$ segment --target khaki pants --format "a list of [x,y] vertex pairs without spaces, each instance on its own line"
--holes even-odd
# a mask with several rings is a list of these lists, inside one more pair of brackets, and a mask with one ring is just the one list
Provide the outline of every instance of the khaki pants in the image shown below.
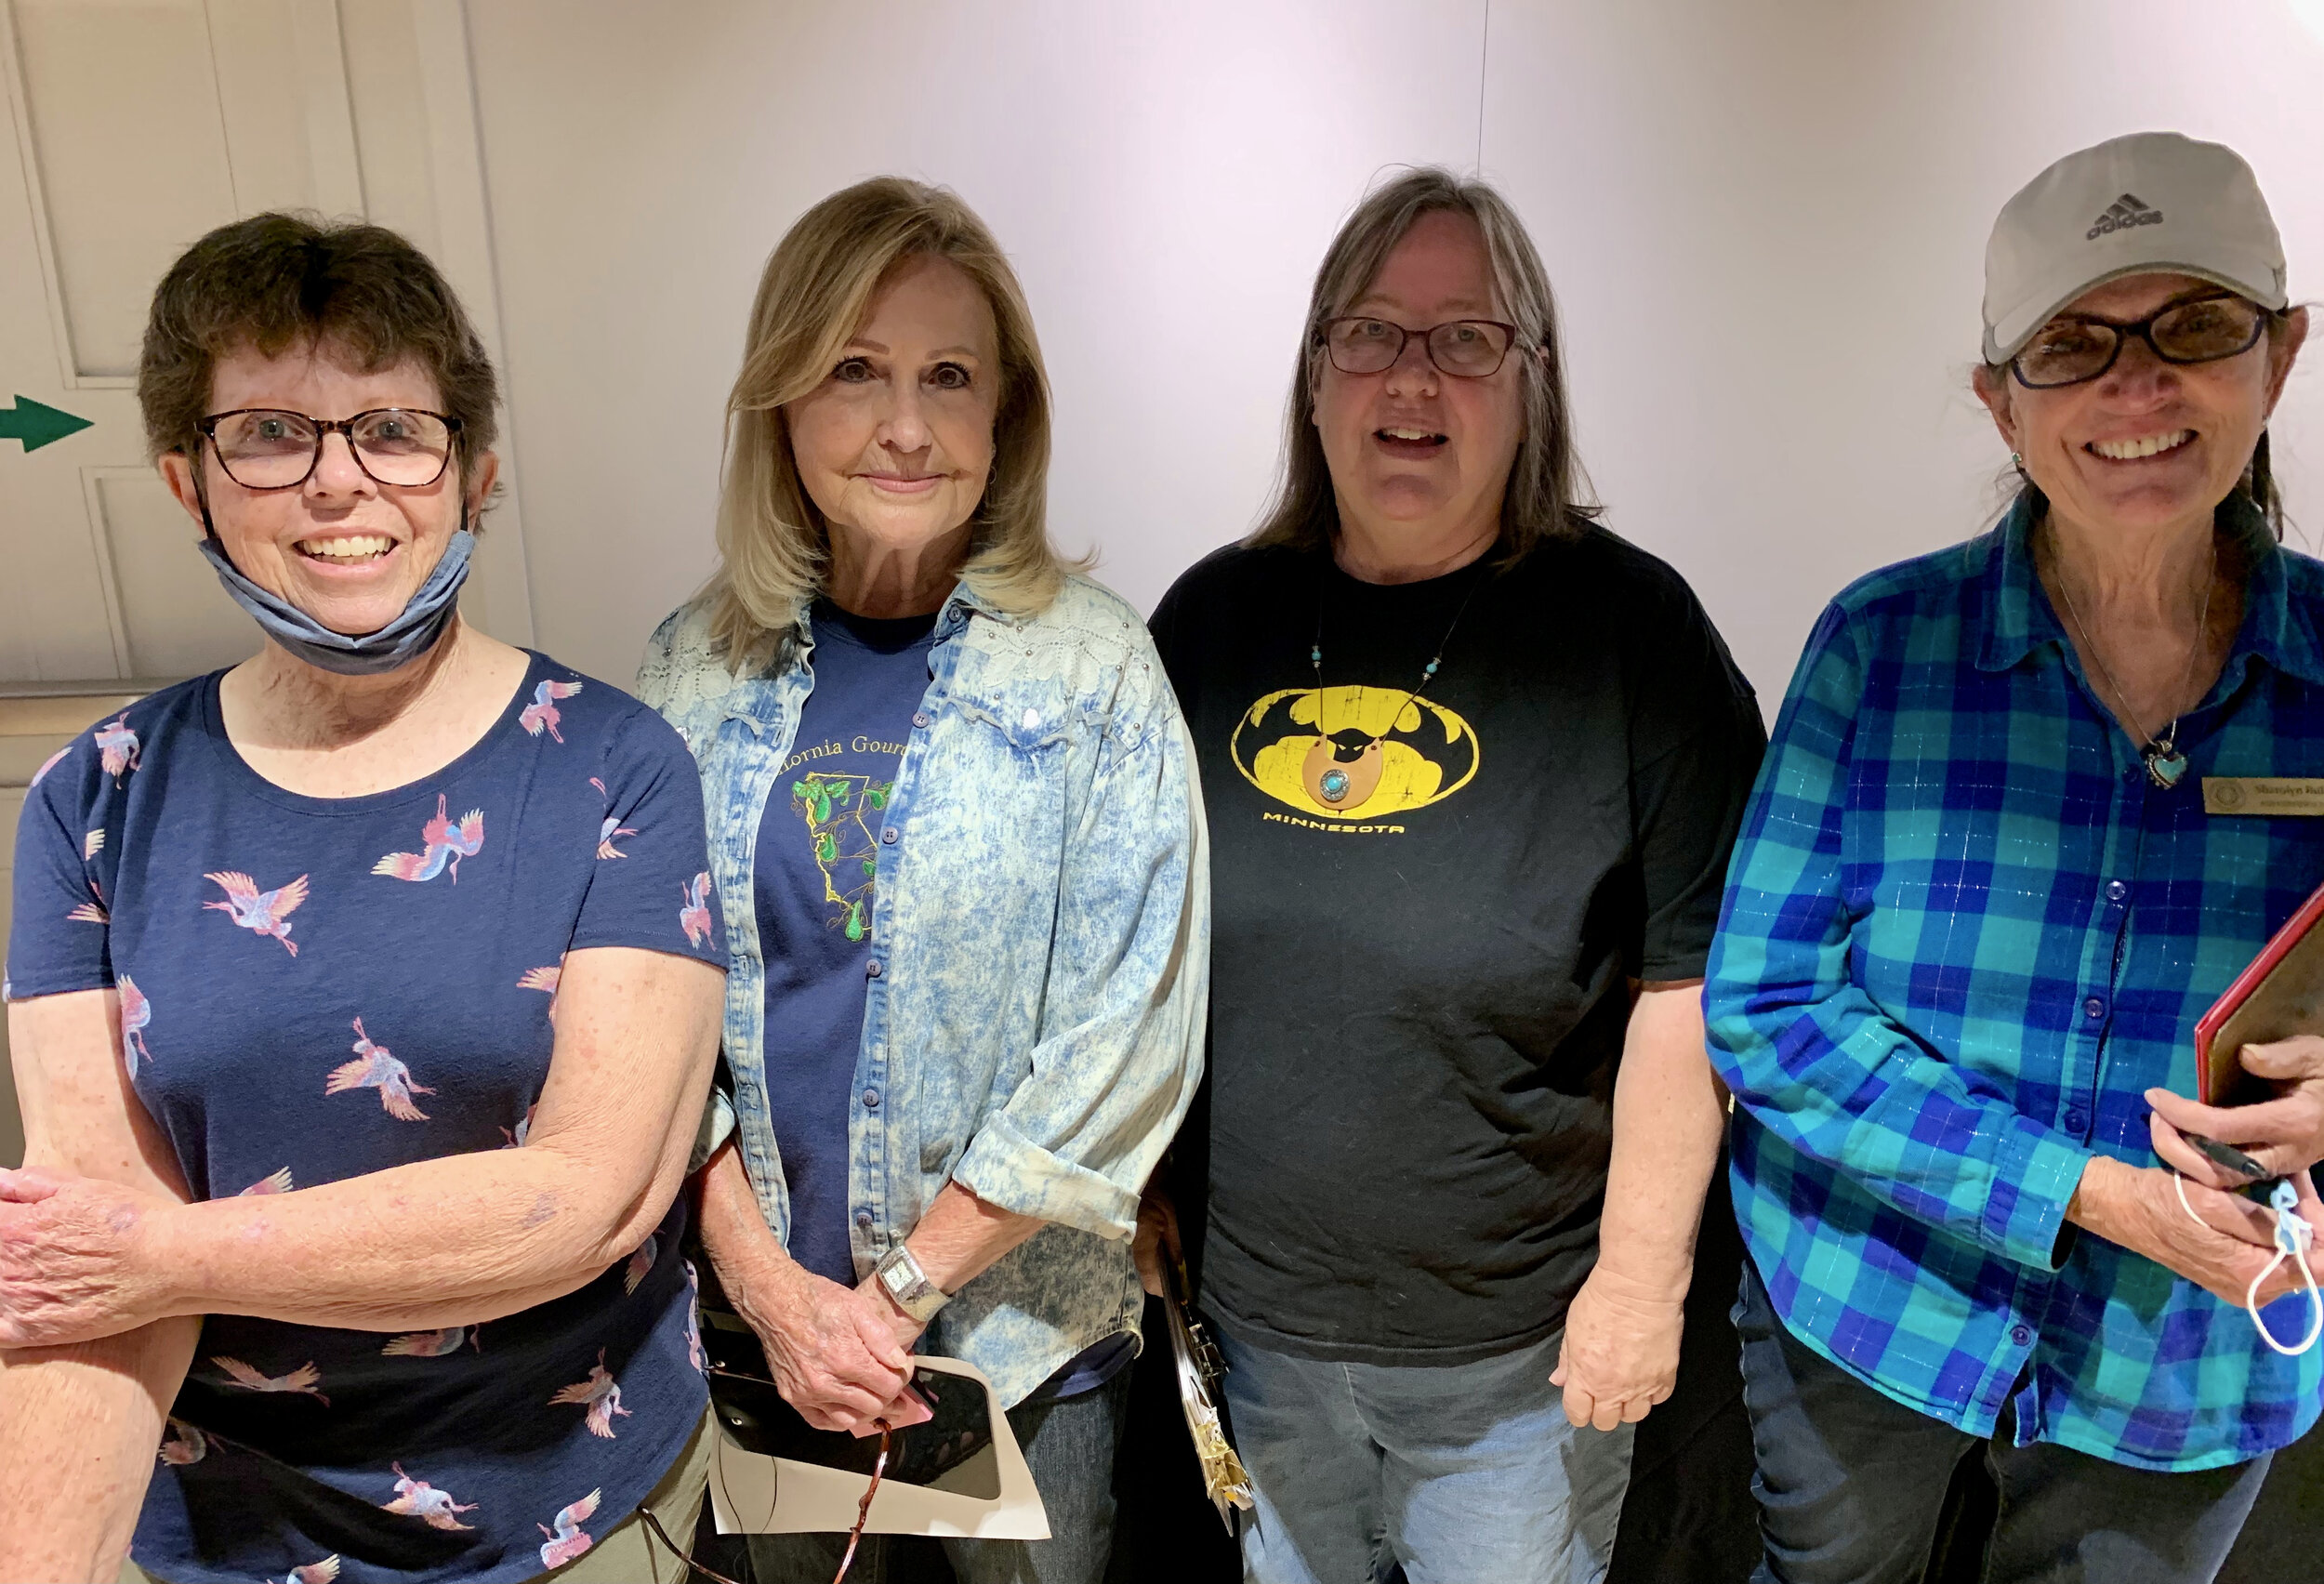
[[[635,1512],[570,1564],[535,1577],[548,1584],[684,1584],[687,1566],[654,1537]],[[665,1477],[643,1502],[677,1544],[690,1547],[706,1490],[718,1434],[707,1411]],[[125,1559],[119,1577],[119,1584],[164,1584]]]

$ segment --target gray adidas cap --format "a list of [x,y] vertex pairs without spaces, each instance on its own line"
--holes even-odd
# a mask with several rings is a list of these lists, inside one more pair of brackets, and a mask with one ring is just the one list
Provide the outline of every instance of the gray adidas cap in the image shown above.
[[2168,131],[2124,136],[2064,157],[2011,198],[1998,217],[1987,248],[1983,354],[1989,364],[2006,362],[2058,310],[2093,286],[2130,274],[2180,272],[2215,283],[2274,310],[2286,306],[2286,271],[2280,238],[2251,169],[2233,150]]

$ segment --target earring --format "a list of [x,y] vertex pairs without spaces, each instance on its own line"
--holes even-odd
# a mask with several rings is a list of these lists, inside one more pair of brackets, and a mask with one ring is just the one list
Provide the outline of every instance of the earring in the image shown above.
[[2022,473],[2024,469],[2023,456],[2020,453],[2013,451],[2010,458],[2013,468]]

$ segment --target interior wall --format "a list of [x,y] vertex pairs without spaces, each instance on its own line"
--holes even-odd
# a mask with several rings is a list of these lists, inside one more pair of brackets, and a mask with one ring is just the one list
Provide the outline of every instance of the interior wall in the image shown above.
[[978,208],[1013,255],[1032,302],[1057,397],[1051,523],[1063,547],[1102,552],[1101,576],[1147,607],[1191,560],[1240,533],[1267,484],[1309,273],[1348,203],[1392,161],[1474,161],[1484,12],[1481,0],[1426,7],[1424,26],[1382,0],[1287,5],[1203,1],[1163,8],[1050,3],[786,6],[694,0],[680,7],[522,0],[470,8],[470,23],[525,497],[540,644],[606,678],[627,678],[650,627],[707,574],[723,403],[763,257],[803,208],[852,179],[892,170],[948,183]]
[[[709,571],[722,402],[763,255],[808,204],[860,176],[893,170],[951,184],[989,219],[1024,275],[1058,395],[1052,521],[1064,546],[1101,552],[1100,576],[1149,609],[1181,569],[1248,529],[1270,484],[1307,284],[1331,232],[1369,180],[1399,163],[1481,164],[1527,217],[1562,298],[1581,449],[1616,529],[1670,560],[1695,583],[1772,712],[1816,610],[1854,574],[1974,533],[1991,509],[2003,452],[1965,387],[1977,339],[1983,240],[2000,202],[2053,157],[2122,131],[2165,125],[2232,142],[2256,165],[2286,236],[2295,292],[2324,279],[2324,26],[2316,5],[2236,0],[2194,27],[2171,0],[1958,0],[1942,7],[1871,7],[1825,0],[1466,0],[1415,8],[1364,0],[1211,0],[1150,8],[1039,0],[883,0],[841,8],[698,0],[640,8],[612,0],[499,0],[469,10],[540,644],[587,670],[627,679],[647,631]],[[2324,416],[2313,356],[2278,415],[2276,454],[2295,513],[2324,525]]]

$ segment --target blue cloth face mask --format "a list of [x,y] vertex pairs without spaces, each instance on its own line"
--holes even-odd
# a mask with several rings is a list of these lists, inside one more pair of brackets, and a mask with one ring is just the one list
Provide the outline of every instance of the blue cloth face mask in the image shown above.
[[456,609],[458,594],[469,570],[474,536],[464,525],[450,537],[438,563],[395,619],[373,633],[350,635],[330,630],[303,611],[249,580],[232,565],[215,535],[205,535],[198,547],[212,564],[225,590],[275,642],[295,656],[320,668],[342,675],[371,675],[396,669],[427,652],[438,641]]
[[[2245,1306],[2258,1335],[2276,1353],[2297,1357],[2315,1346],[2324,1335],[2324,1296],[2305,1259],[2314,1238],[2314,1230],[2300,1213],[2297,1191],[2290,1179],[2277,1179],[2270,1187],[2266,1204],[2274,1218],[2275,1258],[2253,1278],[2247,1291]],[[2292,1262],[2304,1278],[2311,1322],[2298,1344],[2286,1344],[2272,1334],[2259,1312],[2256,1300],[2259,1287],[2285,1261]],[[2174,1171],[2174,1183],[2181,1203],[2188,1217],[2208,1231],[2212,1230],[2194,1210],[2185,1193],[2185,1177]]]

